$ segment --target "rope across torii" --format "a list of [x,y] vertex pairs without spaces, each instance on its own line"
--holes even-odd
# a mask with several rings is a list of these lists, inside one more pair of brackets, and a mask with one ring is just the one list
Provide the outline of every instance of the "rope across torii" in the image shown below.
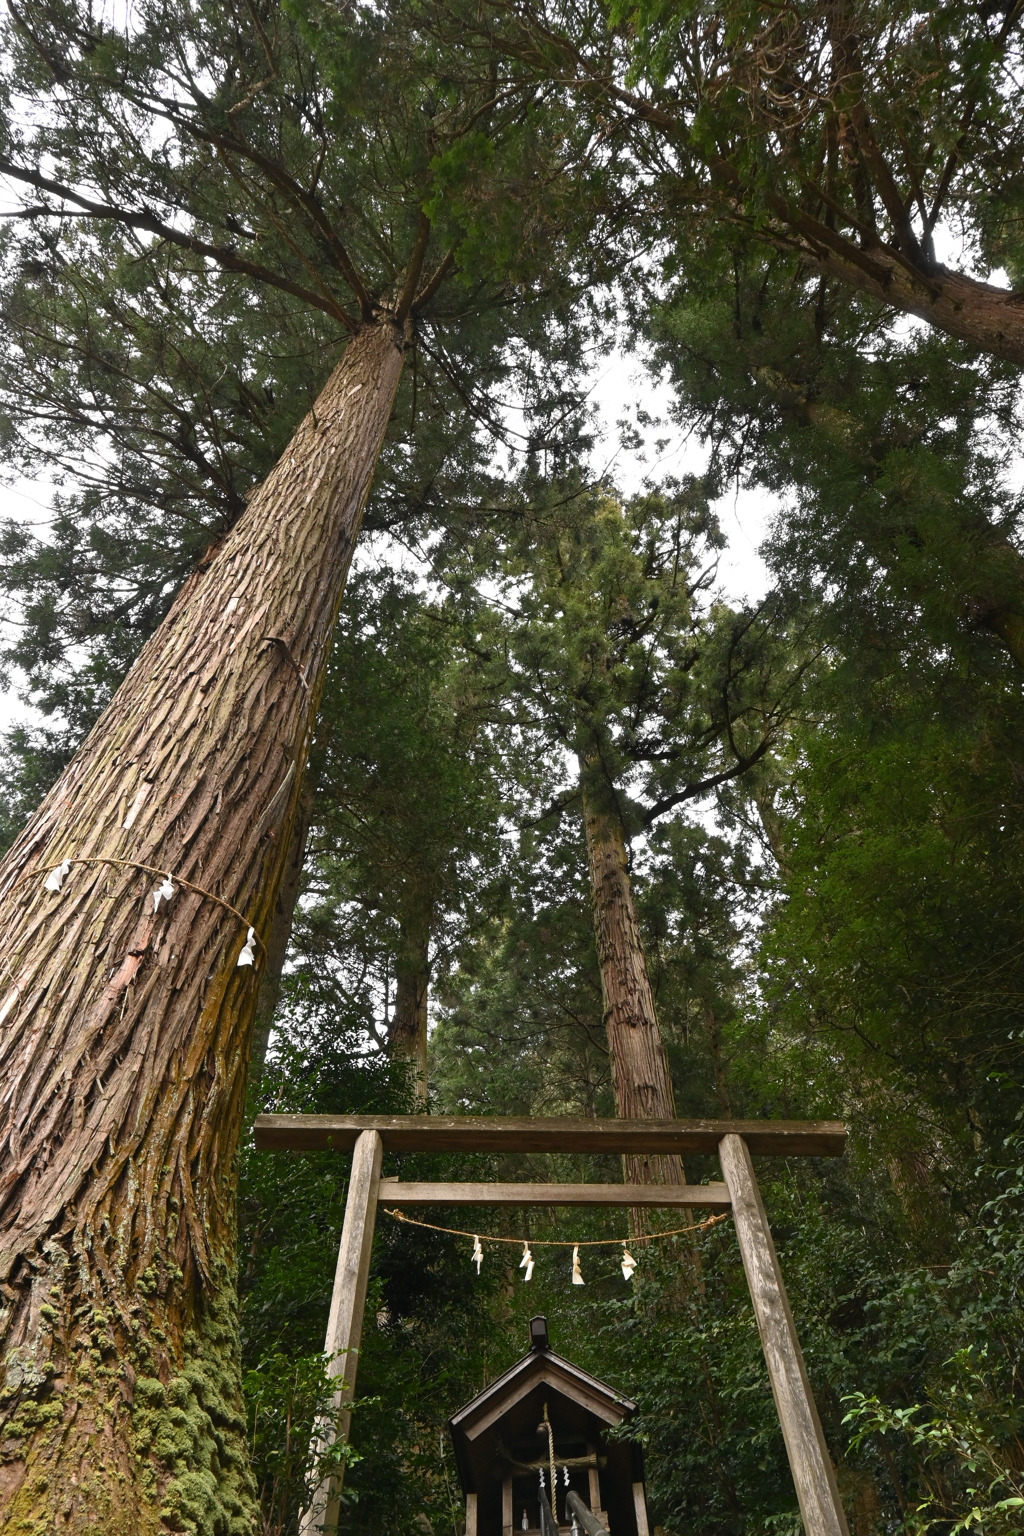
[[[617,1120],[505,1117],[262,1115],[255,1124],[257,1150],[331,1150],[354,1153],[325,1345],[332,1375],[344,1378],[335,1397],[335,1422],[321,1431],[325,1450],[336,1432],[347,1438],[354,1393],[377,1205],[528,1205],[716,1208],[732,1214],[806,1536],[850,1536],[750,1155],[839,1156],[845,1151],[846,1127],[837,1122],[713,1120]],[[550,1152],[656,1154],[710,1153],[718,1156],[725,1183],[698,1185],[410,1183],[380,1177],[384,1150],[430,1152]],[[323,1481],[301,1523],[302,1536],[337,1531],[341,1472]]]

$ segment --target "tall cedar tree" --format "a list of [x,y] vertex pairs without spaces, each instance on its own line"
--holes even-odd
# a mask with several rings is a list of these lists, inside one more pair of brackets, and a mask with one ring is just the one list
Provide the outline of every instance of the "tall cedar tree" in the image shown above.
[[[85,744],[0,868],[6,982],[1,1001],[5,1157],[0,1193],[0,1265],[6,1308],[2,1517],[9,1526],[135,1534],[190,1525],[198,1531],[249,1531],[253,1507],[242,1426],[234,1306],[234,1171],[257,979],[296,814],[312,724],[348,563],[414,328],[450,284],[456,303],[494,321],[480,344],[512,345],[518,293],[536,294],[546,274],[565,291],[574,262],[558,173],[579,149],[555,103],[425,45],[410,15],[321,9],[154,4],[135,9],[121,31],[78,6],[32,5],[11,9],[9,91],[29,97],[30,109],[4,131],[4,170],[25,188],[27,225],[111,227],[274,288],[328,316],[348,339],[343,356],[278,462],[227,535],[202,559]],[[168,880],[176,894],[158,904],[153,891]]]
[[[540,77],[560,78],[588,100],[601,100],[608,122],[630,128],[638,160],[637,198],[685,265],[717,242],[716,227],[728,223],[797,258],[800,265],[1003,359],[1024,363],[1024,225],[1024,7],[1019,0],[973,6],[965,0],[928,8],[869,0],[803,0],[779,9],[733,1],[720,5],[663,0],[612,0],[608,5],[559,0],[517,6],[498,0],[479,27],[491,44],[531,64]],[[954,268],[939,255],[948,228],[965,236],[964,257]],[[1000,283],[996,270],[1004,268],[1011,286]]]
[[[57,719],[53,727],[9,736],[4,745],[12,788],[0,831],[5,846],[92,724],[205,548],[230,528],[308,410],[349,335],[332,314],[284,288],[217,265],[206,254],[97,217],[45,218],[38,200],[26,193],[28,220],[6,218],[0,227],[0,432],[6,472],[50,479],[56,487],[44,532],[16,517],[0,527],[0,587],[18,620],[5,632],[2,656],[24,678],[34,704]],[[530,110],[518,124],[524,138],[519,169],[505,165],[508,206],[478,201],[469,209],[477,247],[489,231],[500,245],[498,265],[475,262],[461,239],[462,275],[420,311],[370,515],[373,525],[439,521],[470,499],[466,479],[496,434],[551,448],[577,425],[564,330],[550,325],[550,303],[570,294],[530,280],[529,255],[510,223],[524,196],[533,219],[531,241],[556,233],[557,197],[545,209],[544,156],[528,152]],[[452,165],[410,154],[396,167],[385,159],[387,137],[404,105],[394,47],[385,61],[392,100],[368,104],[378,151],[344,187],[335,154],[329,190],[314,153],[326,130],[324,84],[312,72],[301,91],[291,81],[281,120],[247,124],[276,155],[307,154],[319,192],[351,193],[348,209],[357,212],[376,180],[376,206],[383,218],[415,216],[416,178],[424,169],[452,191]],[[243,227],[286,266],[299,263],[263,217],[240,222],[239,187],[215,165],[208,167],[203,191],[231,257]],[[443,101],[410,91],[406,139],[425,133],[420,108],[428,114],[444,160]],[[507,149],[515,126],[507,117],[461,145],[464,192],[475,152],[486,158],[495,130]],[[492,402],[498,387],[534,402],[524,434],[512,432]],[[365,250],[364,231],[348,231],[363,268],[379,266],[381,253]],[[531,346],[505,347],[510,324]],[[274,118],[267,85],[258,104]],[[545,368],[534,368],[536,346],[544,350]],[[124,160],[124,146],[113,145],[113,164]],[[363,110],[348,92],[355,119]]]
[[[484,617],[480,640],[509,695],[512,722],[576,764],[576,782],[543,813],[542,821],[578,805],[586,837],[594,925],[616,1109],[625,1118],[669,1118],[675,1114],[672,1085],[643,948],[630,871],[632,840],[678,806],[705,797],[761,760],[798,699],[802,666],[782,640],[783,616],[772,603],[738,614],[711,600],[720,540],[702,484],[692,483],[636,498],[625,507],[608,493],[565,494],[533,508],[504,560],[503,605]],[[628,1160],[628,1176],[643,1181],[683,1181],[679,1158]]]
[[498,755],[467,658],[459,649],[460,629],[439,605],[416,593],[411,580],[386,569],[364,573],[350,584],[330,665],[314,750],[316,792],[312,799],[312,828],[303,902],[294,943],[294,983],[343,1016],[357,1015],[364,1028],[395,1061],[411,1063],[417,1097],[427,1095],[427,1006],[431,982],[491,904],[487,896],[501,865],[501,782],[510,765]]

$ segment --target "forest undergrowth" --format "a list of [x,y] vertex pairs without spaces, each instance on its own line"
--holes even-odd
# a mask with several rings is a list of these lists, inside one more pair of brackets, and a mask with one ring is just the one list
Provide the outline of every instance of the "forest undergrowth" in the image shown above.
[[[330,1396],[322,1347],[346,1192],[346,1158],[254,1151],[258,1112],[841,1118],[850,1130],[843,1159],[758,1159],[758,1170],[852,1536],[1010,1536],[1024,1529],[1024,394],[1024,10],[1020,3],[708,5],[701,0],[372,0],[138,0],[128,11],[75,0],[19,0],[0,25],[0,437],[4,474],[52,489],[47,520],[0,522],[1,679],[38,713],[2,738],[1,1275],[0,1524],[19,1532],[293,1536],[311,1484],[344,1461],[343,1530],[353,1536],[464,1536],[446,1418],[525,1350],[529,1315],[546,1313],[554,1347],[636,1400],[656,1536],[799,1536],[799,1516],[731,1224],[642,1244],[632,1282],[618,1265],[625,1213],[427,1212],[428,1227],[379,1215],[351,1441],[310,1465],[310,1429]],[[391,1157],[385,1171],[434,1177],[683,1179],[680,1160]],[[597,458],[594,377],[624,347],[669,402],[660,421],[642,388],[615,429],[650,471],[632,495]],[[764,499],[766,592],[728,594],[720,514],[738,489]],[[586,1240],[583,1287],[553,1238]],[[483,1227],[479,1275],[467,1240],[439,1227]],[[538,1262],[524,1284],[517,1242],[530,1239]],[[716,1179],[714,1159],[693,1158],[685,1177]]]

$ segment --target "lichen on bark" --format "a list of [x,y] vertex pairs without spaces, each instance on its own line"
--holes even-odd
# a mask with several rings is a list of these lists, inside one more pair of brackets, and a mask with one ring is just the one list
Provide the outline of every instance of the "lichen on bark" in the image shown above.
[[[170,1531],[236,1536],[251,1529],[254,1509],[245,1463],[233,1279],[235,1164],[243,1116],[256,987],[253,970],[237,966],[247,923],[265,943],[289,842],[330,640],[366,495],[401,374],[406,333],[386,318],[361,330],[243,518],[188,583],[84,746],[0,866],[0,1283],[5,1351],[0,1389],[0,1527],[16,1536],[141,1536]],[[169,873],[178,890],[170,903],[153,910],[154,870]],[[45,872],[67,859],[70,869],[60,890],[46,888]]]
[[[48,1536],[62,1529],[116,1536],[177,1531],[196,1536],[252,1536],[256,1518],[256,1495],[246,1456],[246,1426],[240,1391],[238,1324],[233,1276],[220,1264],[211,1294],[189,1327],[172,1339],[180,1312],[181,1271],[142,1275],[128,1307],[107,1308],[82,1295],[75,1269],[65,1259],[50,1272],[59,1276],[39,1306],[40,1325],[29,1344],[9,1353],[1,1399],[5,1420],[0,1452],[0,1483],[11,1495],[3,1528],[13,1536]],[[75,1320],[70,1336],[58,1325],[69,1316]]]

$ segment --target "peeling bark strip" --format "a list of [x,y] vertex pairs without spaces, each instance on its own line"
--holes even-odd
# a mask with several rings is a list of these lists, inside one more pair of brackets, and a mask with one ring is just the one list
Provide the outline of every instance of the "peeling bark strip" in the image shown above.
[[[616,1110],[622,1119],[674,1119],[675,1109],[671,1079],[646,966],[630,879],[624,829],[617,811],[602,806],[600,790],[589,786],[586,766],[581,766],[585,831],[589,862],[595,931]],[[683,1184],[687,1179],[679,1156],[624,1156],[625,1182]]]
[[[149,879],[130,869],[73,864],[58,893],[25,876],[62,860],[110,857],[171,870],[231,903],[266,938],[290,840],[312,721],[353,545],[400,376],[406,339],[385,320],[360,329],[285,453],[209,563],[191,578],[81,750],[0,867],[0,994],[14,999],[0,1026],[0,1281],[5,1310],[5,1375],[0,1401],[0,1526],[124,1536],[176,1528],[198,1498],[217,1514],[208,1529],[249,1531],[251,1511],[233,1320],[233,1173],[258,979],[235,966],[245,935],[225,909],[183,887],[170,904],[153,913]],[[175,1449],[169,1452],[162,1414],[178,1414]]]

